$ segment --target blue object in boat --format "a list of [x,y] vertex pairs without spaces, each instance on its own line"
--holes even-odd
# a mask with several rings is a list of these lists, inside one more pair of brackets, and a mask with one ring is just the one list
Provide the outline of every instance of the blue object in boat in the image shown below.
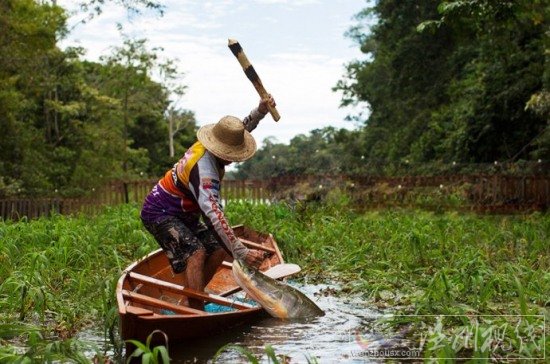
[[229,312],[237,310],[235,308],[217,304],[215,303],[209,303],[204,306],[204,308],[205,312],[214,313],[225,312]]
[[177,314],[173,311],[166,309],[161,309],[160,312],[161,314],[166,315],[175,315]]

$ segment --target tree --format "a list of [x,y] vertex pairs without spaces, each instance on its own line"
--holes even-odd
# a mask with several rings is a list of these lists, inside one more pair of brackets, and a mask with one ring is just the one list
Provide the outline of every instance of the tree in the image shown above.
[[436,1],[405,2],[392,0],[381,0],[372,8],[367,8],[356,16],[360,22],[371,22],[374,16],[378,21],[371,29],[370,35],[364,34],[363,27],[358,26],[351,29],[347,34],[361,44],[361,49],[367,56],[367,60],[349,63],[346,78],[340,81],[334,89],[344,91],[343,106],[353,102],[368,102],[371,113],[366,123],[366,141],[364,154],[373,159],[399,160],[408,157],[412,143],[427,126],[427,115],[433,107],[447,100],[444,89],[449,80],[451,68],[448,63],[449,55],[452,49],[453,40],[447,29],[439,29],[432,34],[416,32],[415,28],[419,22],[436,14]]
[[157,132],[156,125],[162,121],[163,113],[168,104],[166,92],[161,85],[152,81],[150,77],[157,62],[157,53],[159,49],[155,48],[149,50],[146,45],[147,41],[143,39],[134,40],[126,37],[121,47],[115,47],[110,55],[102,58],[105,66],[101,68],[102,72],[99,81],[103,92],[119,101],[118,120],[124,145],[123,149],[122,168],[126,178],[142,173],[148,169],[148,161],[144,158],[147,151],[139,148],[145,141],[134,138],[132,131],[139,131],[140,127],[150,128],[147,140],[154,140]]
[[343,129],[336,129],[332,127],[312,130],[308,135],[300,134],[291,139],[289,145],[278,143],[272,138],[268,138],[263,141],[263,147],[257,152],[253,158],[237,166],[236,178],[243,179],[249,178],[254,179],[268,178],[285,175],[297,175],[350,174],[361,172],[363,161],[358,151],[360,147],[360,132]]
[[480,162],[524,159],[540,156],[547,147],[541,146],[541,141],[546,133],[547,119],[529,109],[540,104],[536,100],[544,100],[546,75],[548,68],[544,44],[548,4],[542,1],[447,1],[425,0],[413,2],[390,0],[380,0],[357,15],[357,20],[363,24],[375,19],[375,23],[367,34],[362,25],[354,26],[348,34],[357,41],[367,60],[351,62],[347,67],[347,73],[334,89],[344,91],[342,105],[359,102],[368,102],[371,113],[365,122],[364,153],[371,160],[451,161]]
[[[449,27],[457,39],[457,50],[470,49],[470,56],[464,65],[462,77],[456,77],[451,91],[453,103],[450,108],[443,110],[439,116],[450,121],[458,132],[453,132],[448,139],[457,147],[466,151],[472,159],[483,161],[528,159],[541,154],[540,137],[544,135],[548,126],[546,117],[530,110],[530,105],[537,105],[538,96],[546,93],[545,79],[549,69],[544,43],[547,39],[545,21],[550,13],[550,7],[546,1],[501,1],[481,0],[473,2],[451,1],[441,3],[438,8],[440,19],[423,23],[418,28]],[[462,111],[466,116],[457,115],[455,111]]]
[[159,72],[165,88],[170,96],[170,106],[166,109],[165,116],[168,121],[168,131],[169,157],[172,158],[175,156],[174,142],[174,138],[177,133],[187,129],[190,125],[195,123],[194,116],[192,112],[178,110],[175,106],[184,94],[187,87],[178,81],[179,74],[174,60],[168,60],[159,65]]
[[0,130],[2,141],[0,145],[0,174],[2,178],[0,185],[4,185],[3,194],[41,189],[52,189],[52,184],[48,177],[50,166],[48,162],[52,152],[52,146],[44,137],[44,119],[40,117],[48,109],[42,96],[50,94],[53,85],[45,79],[51,64],[56,64],[62,57],[56,48],[57,38],[65,33],[65,14],[61,8],[48,5],[40,5],[31,0],[8,0],[0,2]]
[[[168,124],[165,114],[170,101],[169,94],[178,90],[178,86],[165,77],[166,85],[152,80],[152,75],[160,69],[170,75],[176,68],[170,60],[163,63],[157,60],[157,51],[147,49],[145,40],[127,40],[101,63],[81,61],[82,50],[77,48],[59,49],[56,44],[67,32],[65,11],[53,1],[7,0],[0,2],[0,130],[2,141],[0,145],[0,196],[15,194],[40,195],[62,194],[66,195],[81,194],[115,178],[127,178],[156,173],[171,164],[168,157]],[[176,137],[176,141],[187,141],[195,132],[193,112],[177,111],[178,119],[185,121]],[[146,4],[140,0],[122,0],[120,4]],[[104,2],[89,1],[100,5]]]
[[[178,145],[191,145],[195,139],[195,136],[197,128],[194,113],[188,110],[180,110],[170,107],[167,112],[167,118],[169,122],[169,157],[174,158],[176,154],[175,140]],[[182,151],[180,146],[180,155]]]
[[[173,102],[170,97],[179,98],[183,93],[186,87],[179,84],[177,79],[178,73],[173,60],[159,61],[161,48],[154,48],[149,50],[145,39],[134,40],[126,38],[122,47],[115,48],[110,56],[103,58],[105,63],[104,72],[100,81],[103,92],[119,100],[120,104],[119,112],[122,133],[126,144],[126,152],[123,161],[123,168],[127,176],[149,174],[156,175],[163,172],[172,163],[170,145],[174,148],[174,135],[177,135],[176,141],[185,141],[195,134],[196,123],[192,112],[168,107]],[[151,80],[154,74],[160,75],[162,83]],[[175,129],[170,130],[170,122],[174,123]]]

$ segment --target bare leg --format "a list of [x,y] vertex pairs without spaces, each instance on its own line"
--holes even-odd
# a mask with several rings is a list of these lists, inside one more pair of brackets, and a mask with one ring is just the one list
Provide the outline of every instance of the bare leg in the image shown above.
[[[187,262],[187,266],[185,272],[185,277],[189,288],[200,292],[204,292],[205,282],[205,267],[206,253],[204,249],[198,249],[193,255],[188,258]],[[188,299],[190,308],[201,309],[201,311],[204,307],[204,301],[190,298]]]
[[216,250],[211,254],[210,254],[206,260],[204,274],[204,278],[207,285],[212,278],[216,271],[218,267],[223,261],[225,259],[229,259],[229,254],[222,248]]

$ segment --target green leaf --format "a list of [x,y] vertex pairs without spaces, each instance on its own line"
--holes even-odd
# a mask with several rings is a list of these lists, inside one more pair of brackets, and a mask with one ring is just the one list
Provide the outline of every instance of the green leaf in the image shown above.
[[148,347],[139,341],[137,340],[126,340],[126,342],[130,343],[136,346],[136,347],[144,352],[146,352],[150,351]]
[[153,353],[155,358],[157,358],[160,353],[162,360],[162,362],[166,364],[170,363],[170,359],[168,351],[166,347],[164,346],[158,346],[154,348]]
[[416,28],[417,32],[421,33],[425,31],[433,31],[437,28],[439,28],[442,24],[443,23],[439,20],[428,20],[419,24]]
[[440,14],[445,14],[459,9],[465,5],[463,1],[454,1],[452,2],[444,2],[440,3],[437,9]]
[[528,313],[527,306],[524,289],[523,286],[517,276],[514,279],[517,290],[519,302],[520,304],[520,310],[522,315],[527,315]]
[[143,363],[141,364],[148,364],[152,361],[154,364],[155,360],[153,357],[151,352],[146,352],[148,353],[143,354],[141,362]]
[[273,348],[270,344],[265,347],[265,351],[268,357],[273,363],[274,364],[279,364],[279,361]]

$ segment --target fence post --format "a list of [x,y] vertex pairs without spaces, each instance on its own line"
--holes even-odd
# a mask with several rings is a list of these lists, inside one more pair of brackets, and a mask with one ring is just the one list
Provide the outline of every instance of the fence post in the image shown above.
[[125,182],[123,182],[123,186],[124,200],[125,203],[129,203],[129,197],[128,184]]

